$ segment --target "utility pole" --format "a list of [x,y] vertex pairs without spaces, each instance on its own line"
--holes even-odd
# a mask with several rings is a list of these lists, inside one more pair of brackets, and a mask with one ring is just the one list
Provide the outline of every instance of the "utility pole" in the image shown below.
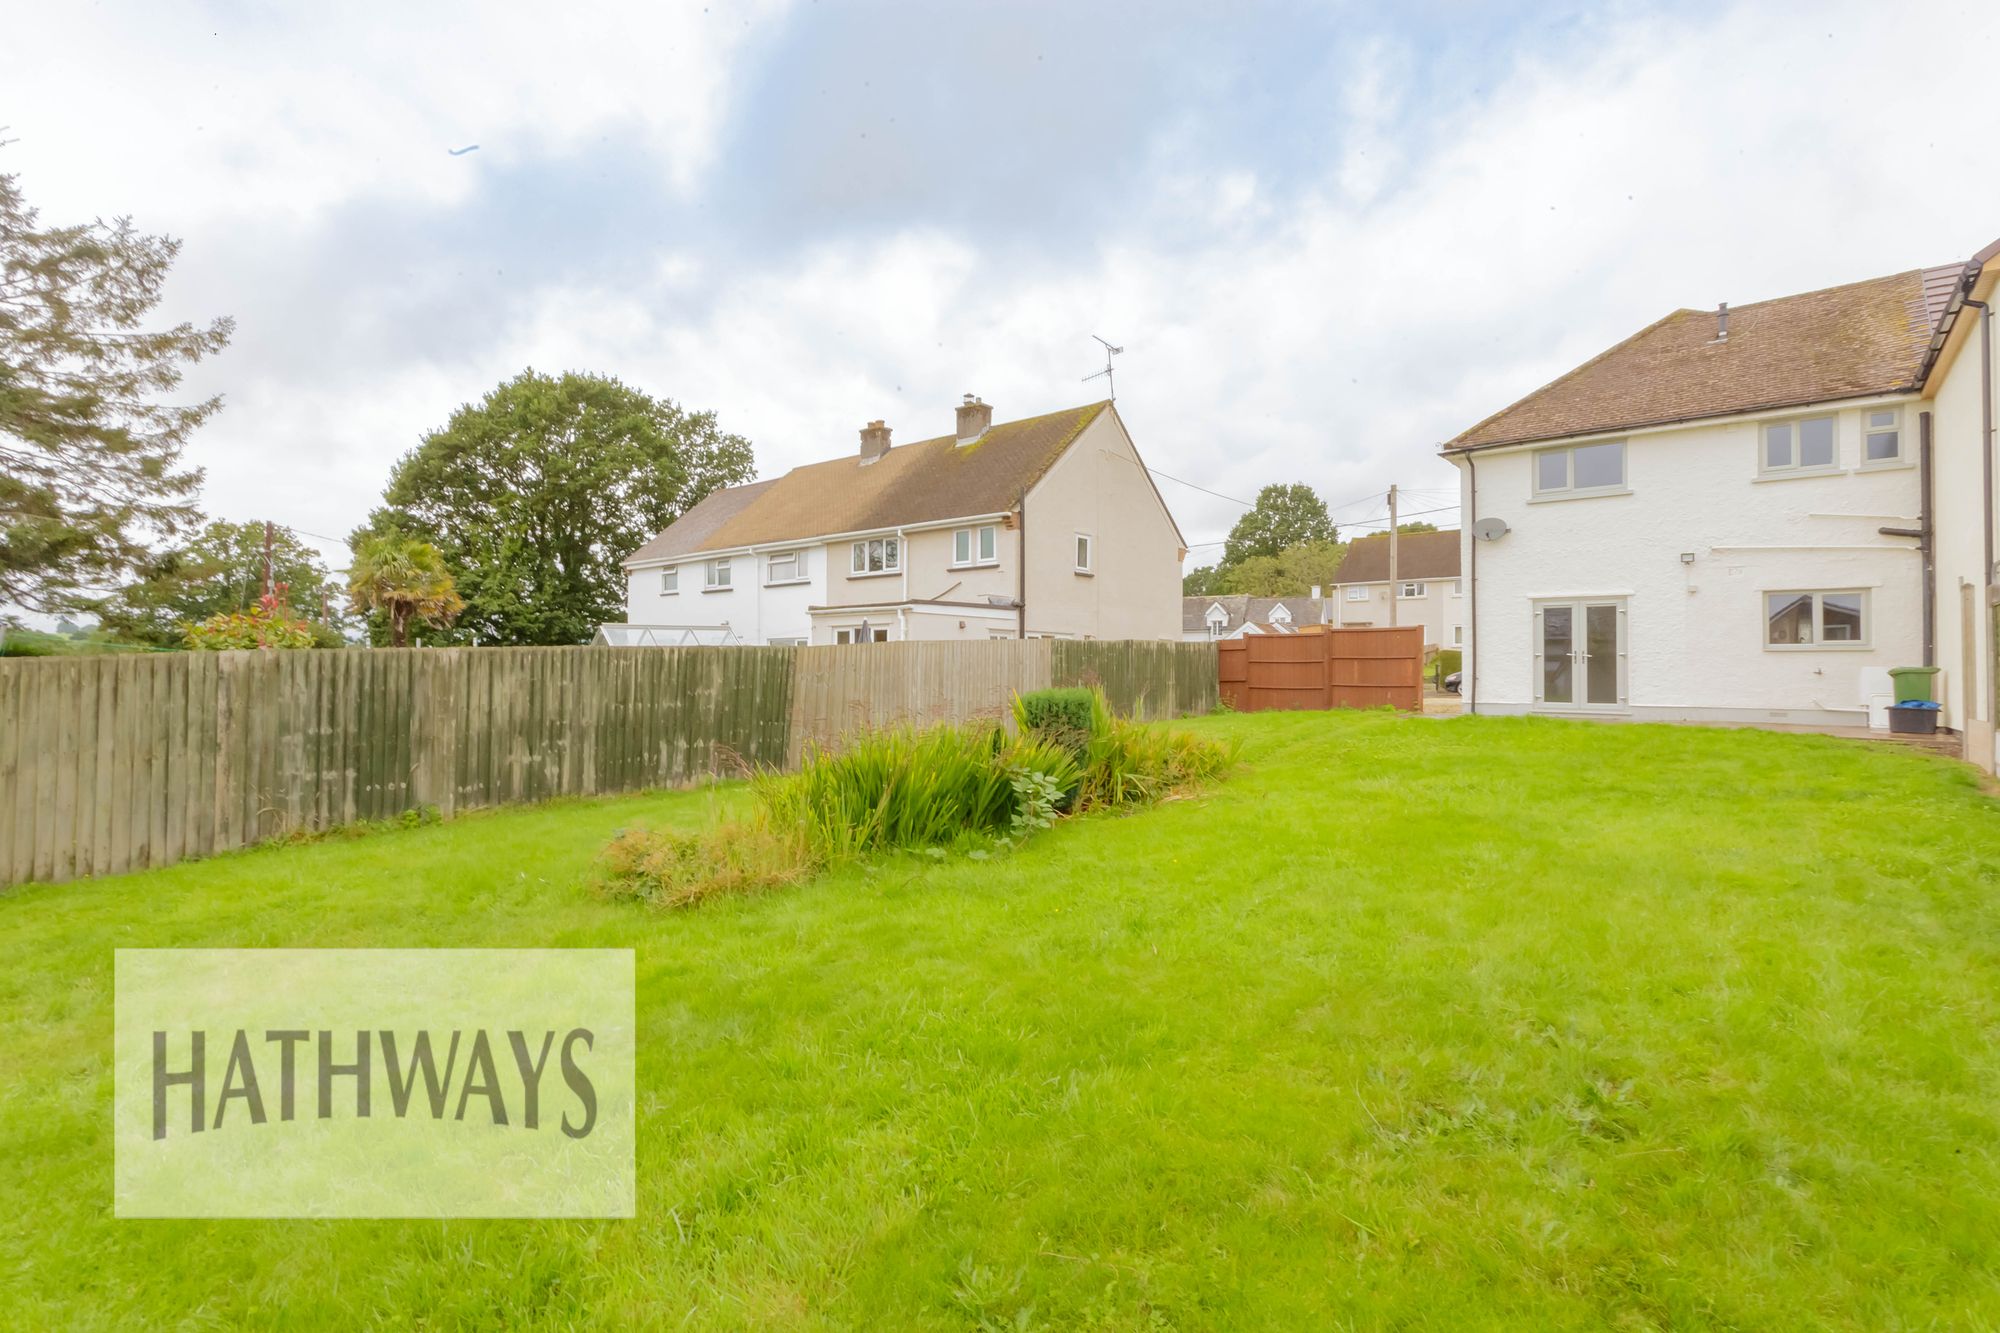
[[263,547],[263,580],[262,595],[266,598],[270,597],[273,591],[272,580],[272,567],[274,536],[274,525],[269,519],[264,522]]
[[1398,602],[1400,595],[1400,584],[1398,574],[1398,550],[1397,517],[1398,501],[1397,486],[1393,483],[1388,490],[1389,554],[1389,624],[1392,628],[1398,625]]

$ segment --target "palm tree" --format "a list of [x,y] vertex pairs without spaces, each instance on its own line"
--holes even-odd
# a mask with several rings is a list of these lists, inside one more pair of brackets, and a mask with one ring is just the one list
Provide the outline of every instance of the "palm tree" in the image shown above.
[[406,647],[412,620],[431,625],[447,625],[465,606],[436,546],[392,532],[366,537],[356,549],[354,562],[349,572],[349,595],[357,610],[382,610],[388,618],[391,647]]

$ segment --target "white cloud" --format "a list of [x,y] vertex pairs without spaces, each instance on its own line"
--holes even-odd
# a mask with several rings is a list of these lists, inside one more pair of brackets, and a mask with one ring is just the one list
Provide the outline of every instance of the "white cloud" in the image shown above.
[[[480,348],[441,347],[384,378],[347,380],[332,364],[310,382],[233,385],[231,406],[199,440],[214,511],[240,517],[272,511],[314,531],[344,533],[376,500],[391,460],[452,410],[523,366],[599,369],[719,414],[755,441],[765,474],[851,447],[864,420],[886,416],[902,441],[944,432],[960,392],[979,391],[1006,416],[1086,401],[1101,390],[1094,332],[1121,342],[1120,406],[1155,466],[1227,494],[1248,496],[1267,481],[1307,480],[1335,503],[1401,484],[1422,494],[1455,486],[1435,444],[1676,306],[1748,301],[1962,257],[2000,233],[2000,179],[1988,168],[2000,111],[1987,86],[2000,54],[2000,9],[1852,4],[1801,18],[1751,4],[1703,23],[1638,19],[1593,30],[1588,45],[1533,55],[1460,100],[1419,106],[1394,102],[1410,52],[1380,46],[1348,92],[1322,180],[1276,182],[1265,164],[1179,160],[1183,142],[1163,127],[1154,193],[1130,199],[1121,225],[1036,259],[920,223],[723,271],[712,256],[662,246],[650,286],[549,288],[522,294]],[[323,110],[330,75],[295,113],[339,144],[344,177],[297,188],[335,193],[367,185],[360,143],[393,125],[430,152],[457,137],[513,151],[482,127],[446,123],[462,107],[505,120],[540,152],[554,150],[635,109],[631,87],[579,87],[580,110],[555,91],[582,71],[530,92],[473,88],[458,74],[346,123]],[[655,132],[664,172],[698,174],[722,75],[693,92],[693,131],[661,114]],[[1220,537],[1239,511],[1199,492],[1162,486],[1190,539]],[[535,41],[471,27],[466,39],[520,57]],[[422,60],[396,47],[387,63],[420,81]],[[378,78],[356,74],[348,101],[366,100]],[[278,149],[256,135],[243,150],[262,163]],[[235,180],[210,152],[203,181]],[[420,172],[398,165],[407,190],[431,189]],[[433,22],[430,41],[445,44],[454,25]]]
[[[372,2],[264,7],[189,3],[17,6],[6,26],[15,52],[71,52],[77,60],[9,60],[6,117],[18,142],[6,164],[33,180],[33,197],[51,212],[125,211],[143,205],[149,227],[196,231],[209,219],[251,216],[293,224],[360,195],[447,204],[466,197],[479,172],[577,148],[606,133],[635,134],[651,148],[667,184],[689,188],[711,160],[733,56],[783,8],[782,0],[709,5],[486,3],[482,0],[416,4]],[[476,143],[480,150],[455,159],[446,152]]]

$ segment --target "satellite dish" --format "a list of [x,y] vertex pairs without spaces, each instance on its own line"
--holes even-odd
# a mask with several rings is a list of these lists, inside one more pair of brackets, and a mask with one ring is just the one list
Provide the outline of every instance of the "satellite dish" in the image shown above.
[[1496,517],[1489,517],[1478,520],[1473,526],[1472,531],[1476,539],[1494,541],[1505,535],[1510,530],[1509,526],[1503,519]]

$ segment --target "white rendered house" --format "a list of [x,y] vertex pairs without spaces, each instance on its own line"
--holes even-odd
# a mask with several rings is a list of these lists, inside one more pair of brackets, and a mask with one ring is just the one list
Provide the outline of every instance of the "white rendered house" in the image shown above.
[[1994,767],[1994,355],[1990,301],[2000,275],[1999,242],[1971,260],[1719,311],[1680,310],[1448,442],[1443,454],[1460,468],[1469,650],[1464,692],[1472,711],[1865,726],[1890,695],[1889,668],[1935,665],[1944,726],[1963,737],[1967,758]]
[[603,641],[672,642],[692,633],[694,641],[786,645],[1031,637],[1151,639],[1179,638],[1180,565],[1186,545],[1111,402],[1102,402],[995,426],[991,407],[967,394],[952,434],[894,447],[882,421],[862,428],[859,452],[793,469],[777,479],[716,491],[629,557],[627,625],[602,628]]

